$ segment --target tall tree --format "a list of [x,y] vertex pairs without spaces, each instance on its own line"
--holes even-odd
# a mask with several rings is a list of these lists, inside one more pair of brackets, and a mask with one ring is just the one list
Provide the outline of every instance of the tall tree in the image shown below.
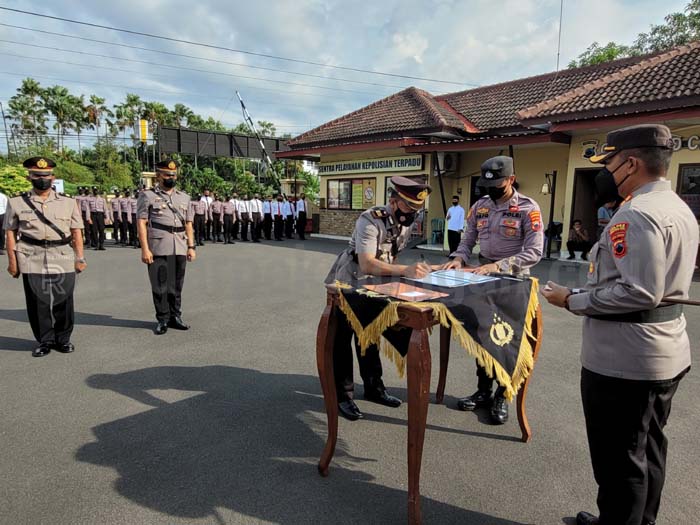
[[57,131],[57,141],[59,150],[62,154],[64,145],[63,137],[71,129],[75,110],[76,101],[77,97],[73,97],[64,86],[55,85],[43,91],[41,96],[45,107],[54,116],[55,122],[52,128]]
[[91,95],[89,101],[90,102],[86,107],[88,127],[95,130],[99,140],[102,119],[106,117],[109,125],[109,118],[114,116],[114,113],[105,105],[106,99],[95,95]]
[[172,113],[174,121],[178,128],[181,128],[183,121],[186,122],[193,115],[193,111],[188,107],[180,103],[175,103]]

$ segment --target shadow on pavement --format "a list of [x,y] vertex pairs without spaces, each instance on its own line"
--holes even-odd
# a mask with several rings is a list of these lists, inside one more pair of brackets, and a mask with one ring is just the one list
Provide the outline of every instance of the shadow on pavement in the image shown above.
[[23,339],[11,337],[4,336],[0,336],[0,351],[30,351],[34,349],[38,344],[32,339]]
[[[119,494],[138,504],[170,516],[193,519],[210,518],[214,524],[226,522],[216,509],[223,508],[268,522],[287,524],[310,523],[406,523],[407,492],[373,483],[373,477],[361,470],[362,464],[373,460],[350,456],[344,442],[340,438],[329,479],[320,478],[315,466],[325,441],[325,418],[317,413],[323,409],[318,379],[309,375],[271,374],[226,366],[168,367],[143,369],[114,375],[100,374],[89,377],[87,383],[93,388],[110,390],[149,406],[150,410],[93,427],[96,440],[81,447],[76,454],[77,460],[115,469],[119,476],[113,486]],[[436,523],[514,525],[518,523],[467,510],[424,497],[422,501],[425,522]]]
[[[101,314],[79,312],[75,312],[75,324],[77,329],[81,325],[117,327],[128,328],[140,328],[152,330],[155,325],[155,320],[149,321],[126,319],[115,318],[109,315]],[[0,309],[0,319],[23,322],[28,323],[28,318],[25,309]]]

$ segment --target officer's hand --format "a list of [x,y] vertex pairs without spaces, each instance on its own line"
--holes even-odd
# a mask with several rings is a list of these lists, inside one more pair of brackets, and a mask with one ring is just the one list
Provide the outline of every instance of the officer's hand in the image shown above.
[[145,246],[142,250],[141,259],[143,263],[148,264],[152,264],[154,259],[153,260],[153,255],[151,251],[146,247]]
[[87,267],[87,263],[83,262],[80,262],[76,261],[74,266],[75,268],[76,273],[82,273]]
[[567,299],[571,292],[568,288],[557,284],[549,280],[544,288],[541,289],[541,293],[549,303],[555,306],[564,308],[566,305]]
[[10,275],[14,278],[19,278],[20,274],[20,273],[17,262],[16,261],[8,263],[8,267],[7,270]]
[[441,269],[445,270],[454,269],[461,269],[463,265],[463,260],[459,257],[455,257],[455,258],[449,261],[442,265]]
[[488,263],[490,264],[483,265],[475,269],[474,273],[481,275],[484,275],[490,273],[497,273],[501,270],[496,263]]
[[407,266],[404,272],[404,276],[414,278],[421,278],[425,276],[431,272],[431,267],[425,262],[420,261],[413,264],[414,265]]
[[188,262],[192,262],[196,260],[196,251],[193,249],[188,249],[187,254],[187,258]]

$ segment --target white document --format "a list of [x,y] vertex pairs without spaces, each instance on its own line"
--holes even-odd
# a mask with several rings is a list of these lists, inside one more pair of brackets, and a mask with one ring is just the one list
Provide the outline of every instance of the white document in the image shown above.
[[474,274],[474,273],[454,269],[450,270],[439,270],[431,273],[421,279],[405,277],[407,279],[435,286],[446,287],[451,288],[464,286],[497,280],[500,278],[490,276]]

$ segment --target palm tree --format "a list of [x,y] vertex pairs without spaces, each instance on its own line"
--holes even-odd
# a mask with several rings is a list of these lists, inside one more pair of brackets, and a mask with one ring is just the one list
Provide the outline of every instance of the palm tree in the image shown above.
[[104,115],[109,125],[110,122],[108,117],[113,117],[114,113],[105,105],[106,99],[95,95],[91,95],[89,101],[91,103],[86,106],[88,128],[96,130],[98,141],[101,127],[101,121]]
[[67,133],[72,127],[72,118],[74,114],[77,97],[72,96],[65,87],[57,85],[44,90],[41,95],[44,105],[55,118],[55,122],[53,127],[57,132],[57,136],[59,151],[63,153],[63,144],[61,137]]
[[25,129],[30,129],[34,137],[35,144],[38,144],[38,136],[39,132],[46,133],[46,116],[48,112],[42,103],[41,95],[43,90],[38,81],[28,77],[22,80],[21,86],[16,90],[18,95],[25,97],[29,100],[31,108],[31,127],[26,125]]
[[177,103],[174,107],[172,114],[173,118],[178,127],[181,129],[183,120],[186,122],[193,115],[193,111],[189,108],[183,104]]

